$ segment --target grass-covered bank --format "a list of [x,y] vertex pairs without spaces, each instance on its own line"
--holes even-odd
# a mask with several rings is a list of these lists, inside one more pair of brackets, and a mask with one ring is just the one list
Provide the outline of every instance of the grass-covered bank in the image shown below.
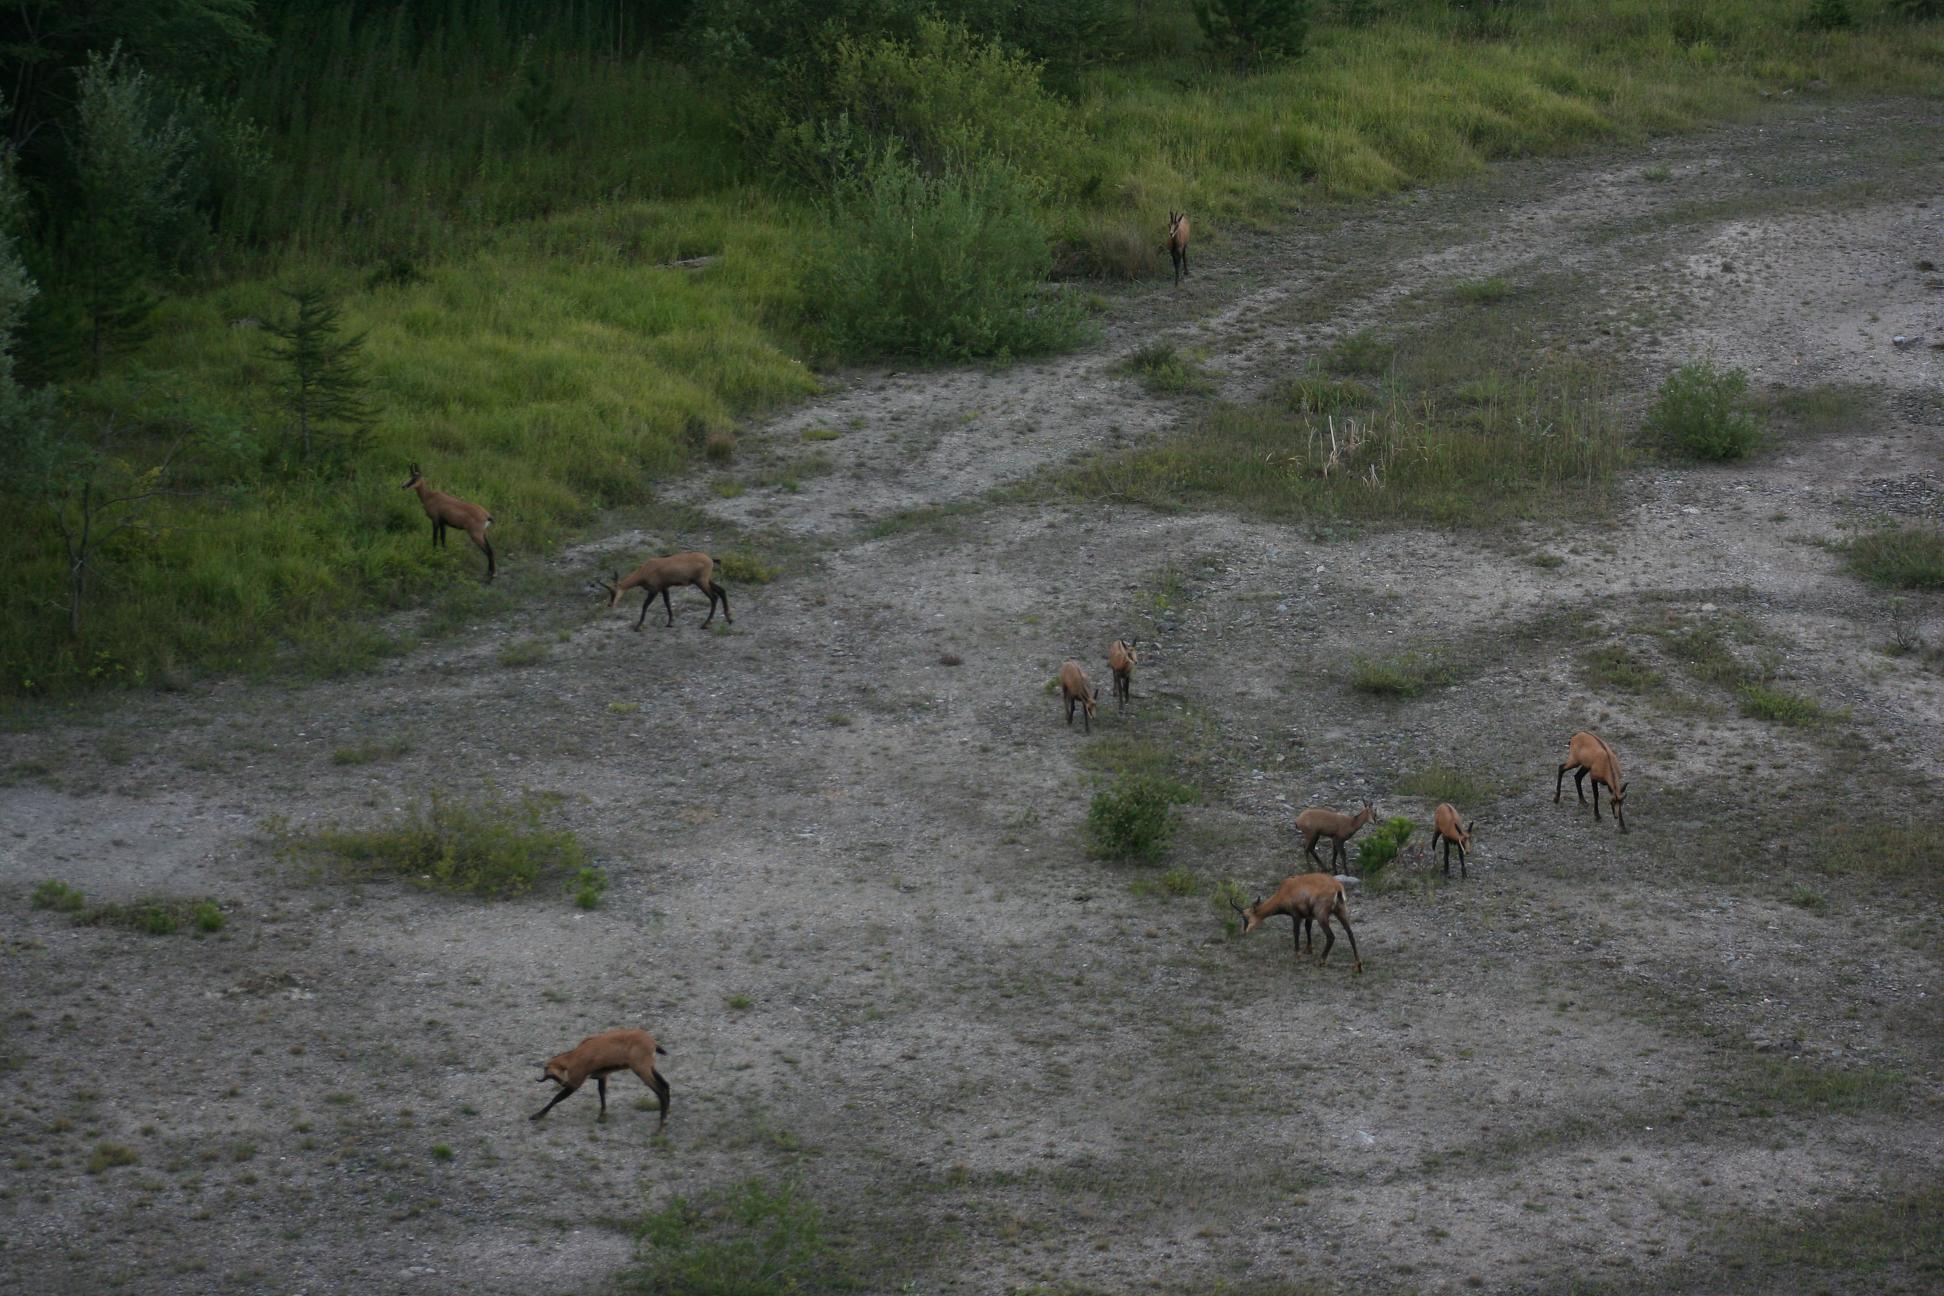
[[[264,168],[226,202],[211,256],[176,274],[145,343],[58,384],[66,411],[84,425],[115,418],[118,453],[136,467],[186,437],[171,493],[100,553],[80,634],[71,633],[62,594],[68,559],[50,511],[26,499],[0,545],[0,676],[7,691],[37,693],[271,660],[282,644],[346,643],[346,624],[475,573],[470,553],[432,551],[414,500],[397,489],[407,461],[421,461],[433,482],[493,509],[496,541],[518,566],[609,506],[638,503],[737,420],[813,389],[812,366],[841,338],[852,353],[946,336],[929,329],[834,328],[805,310],[826,234],[823,194],[772,173],[769,146],[737,131],[747,107],[679,41],[622,50],[557,32],[526,41],[492,26],[491,7],[456,4],[446,37],[343,22],[291,54],[308,29],[276,30],[270,54],[238,78],[238,102],[263,125]],[[1056,264],[1106,276],[1153,273],[1161,210],[1189,206],[1205,246],[1237,222],[1266,222],[1291,203],[1371,195],[1472,169],[1492,157],[1569,150],[1754,111],[1761,94],[1826,82],[1837,90],[1928,91],[1944,63],[1944,29],[1858,4],[1853,29],[1817,32],[1775,6],[1541,5],[1474,11],[1422,2],[1393,5],[1357,25],[1318,9],[1301,59],[1246,76],[1202,52],[1185,6],[1147,5],[1099,56],[1024,86],[1046,141],[992,134],[1011,101],[949,94],[950,76],[922,76],[938,93],[883,128],[911,147],[987,137],[1026,174]],[[326,472],[290,471],[277,460],[287,421],[259,321],[288,314],[275,287],[320,278],[344,306],[347,333],[365,331],[364,370],[376,423],[350,463]],[[1428,414],[1373,403],[1350,464],[1308,441],[1273,484],[1274,512],[1311,512],[1373,464],[1388,482],[1426,462]],[[1224,413],[1201,434],[1217,463],[1236,444],[1287,451],[1284,415]],[[1554,465],[1537,484],[1547,492],[1597,485],[1616,463],[1617,433],[1603,427],[1587,460]],[[1464,431],[1560,389],[1443,398],[1438,416]],[[1454,471],[1498,497],[1497,469],[1460,445],[1425,482],[1431,502]],[[1218,476],[1167,493],[1249,504],[1265,485]],[[1574,418],[1599,416],[1595,397],[1574,397]],[[860,290],[853,314],[888,296]],[[879,46],[857,66],[895,63]],[[1446,519],[1429,505],[1401,515]],[[1004,339],[998,329],[948,335]]]

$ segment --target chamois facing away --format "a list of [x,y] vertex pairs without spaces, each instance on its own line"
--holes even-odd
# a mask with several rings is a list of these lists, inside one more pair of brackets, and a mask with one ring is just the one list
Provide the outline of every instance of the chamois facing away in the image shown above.
[[1308,935],[1309,949],[1313,953],[1313,923],[1321,925],[1326,935],[1326,947],[1318,961],[1319,966],[1326,962],[1335,940],[1331,925],[1332,916],[1341,923],[1352,946],[1355,973],[1362,972],[1360,956],[1348,917],[1345,888],[1337,878],[1326,873],[1290,875],[1268,899],[1259,898],[1247,908],[1228,902],[1244,922],[1242,935],[1249,935],[1269,917],[1284,913],[1292,918],[1292,936],[1295,956],[1300,958],[1303,952],[1302,936]]
[[1137,641],[1117,640],[1110,646],[1108,662],[1112,676],[1113,695],[1119,706],[1124,706],[1131,697],[1131,680],[1133,667],[1139,660],[1136,650]]
[[1587,800],[1582,783],[1590,773],[1593,785],[1593,815],[1596,823],[1600,821],[1599,800],[1600,787],[1604,784],[1610,795],[1610,806],[1619,829],[1623,833],[1628,831],[1624,821],[1623,804],[1628,785],[1623,779],[1620,763],[1612,748],[1591,731],[1579,731],[1572,735],[1566,761],[1559,766],[1556,780],[1555,803],[1561,800],[1564,774],[1571,769],[1574,773],[1576,790],[1583,805]]
[[587,1037],[575,1048],[545,1061],[540,1082],[552,1081],[561,1087],[548,1104],[529,1118],[538,1122],[551,1109],[578,1090],[591,1075],[595,1079],[600,1100],[599,1121],[606,1118],[606,1077],[615,1071],[632,1070],[657,1096],[660,1112],[658,1131],[666,1127],[671,1088],[655,1067],[655,1055],[667,1053],[648,1032],[637,1029],[617,1029]]
[[627,591],[637,587],[644,588],[645,598],[641,614],[634,629],[639,632],[657,595],[661,597],[667,617],[666,626],[672,626],[673,622],[669,593],[670,589],[693,585],[710,599],[709,615],[702,624],[706,628],[713,620],[719,599],[726,624],[733,624],[726,591],[713,574],[721,561],[703,552],[691,551],[648,559],[624,579],[616,571],[612,582],[595,582],[608,593],[608,607],[615,607]]
[[1067,722],[1070,726],[1077,706],[1083,711],[1083,727],[1089,734],[1091,718],[1095,712],[1098,694],[1098,686],[1092,686],[1081,666],[1075,660],[1068,660],[1061,665],[1058,681],[1065,708]]
[[1440,803],[1434,811],[1434,831],[1431,844],[1434,852],[1441,840],[1444,848],[1443,870],[1444,876],[1448,877],[1451,849],[1455,844],[1458,848],[1461,867],[1461,878],[1468,877],[1466,854],[1471,842],[1471,834],[1476,821],[1462,825],[1458,811],[1450,803]]
[[1365,800],[1360,811],[1353,815],[1319,807],[1308,808],[1299,814],[1296,821],[1297,830],[1304,836],[1304,850],[1321,871],[1325,866],[1315,849],[1319,837],[1330,837],[1333,842],[1332,869],[1346,862],[1345,844],[1362,826],[1373,821],[1376,814],[1370,802]]
[[417,463],[410,466],[408,481],[401,488],[415,490],[432,525],[432,538],[435,546],[445,547],[447,526],[456,527],[466,532],[472,541],[485,555],[488,565],[486,580],[490,582],[495,577],[496,565],[493,550],[487,537],[487,531],[494,519],[482,506],[462,500],[450,494],[433,489],[425,481]]
[[1182,278],[1188,274],[1188,249],[1190,237],[1190,224],[1186,212],[1169,212],[1168,235],[1163,247],[1171,256],[1174,272],[1174,282],[1177,287]]

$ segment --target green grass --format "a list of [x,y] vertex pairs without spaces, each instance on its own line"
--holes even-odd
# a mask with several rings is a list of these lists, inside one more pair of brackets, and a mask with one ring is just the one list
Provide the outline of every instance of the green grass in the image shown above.
[[[433,552],[424,519],[397,486],[412,459],[441,487],[488,505],[509,567],[555,549],[615,505],[638,505],[702,454],[733,455],[735,422],[816,390],[801,270],[821,217],[807,198],[776,188],[736,138],[731,99],[681,67],[514,29],[395,40],[390,23],[342,28],[314,5],[312,27],[281,32],[277,53],[246,68],[233,95],[269,126],[265,180],[225,208],[225,256],[163,307],[147,345],[98,379],[73,384],[73,403],[155,429],[202,429],[182,495],[161,501],[155,535],[111,550],[81,638],[71,639],[49,597],[63,578],[57,536],[40,510],[16,506],[0,541],[0,692],[36,695],[285,665],[322,673],[360,670],[396,648],[365,623],[478,576],[468,547]],[[1754,114],[1767,95],[1820,79],[1849,92],[1929,91],[1944,53],[1944,24],[1866,23],[1843,33],[1804,32],[1790,6],[1731,0],[1700,9],[1642,0],[1498,6],[1489,39],[1455,5],[1402,3],[1352,25],[1319,8],[1309,56],[1244,78],[1209,70],[1179,3],[1144,19],[1134,56],[1072,73],[1052,126],[1072,142],[1044,206],[1064,260],[1105,273],[1158,275],[1156,212],[1172,204],[1196,213],[1198,250],[1316,199],[1360,199],[1465,175],[1494,158],[1563,153]],[[1382,487],[1302,481],[1286,424],[1224,415],[1185,446],[1099,484],[1159,503],[1232,490],[1248,512],[1339,511],[1442,520],[1526,514],[1546,495],[1595,489],[1609,462],[1494,445],[1517,433],[1402,438],[1440,462],[1419,478],[1397,464]],[[231,325],[276,313],[278,284],[316,278],[343,298],[347,331],[362,331],[377,425],[351,476],[268,474],[260,453],[279,430],[261,330]],[[516,110],[516,56],[557,85],[563,119],[554,125]],[[1384,344],[1344,343],[1334,359],[1354,372],[1384,373]],[[1259,453],[1224,472],[1215,465],[1238,450]],[[1587,425],[1555,420],[1572,447]]]
[[1875,1067],[1840,1069],[1791,1060],[1764,1060],[1739,1083],[1740,1097],[1763,1112],[1840,1113],[1895,1109],[1903,1106],[1909,1091],[1909,1080],[1899,1072]]
[[114,927],[157,936],[170,935],[186,928],[199,937],[222,929],[226,921],[222,906],[214,900],[161,897],[146,897],[127,903],[108,903],[80,908],[73,919],[77,925]]
[[1432,763],[1401,775],[1393,785],[1400,795],[1421,797],[1436,802],[1447,802],[1463,807],[1495,799],[1496,783],[1486,775],[1461,766],[1442,763]]
[[1133,773],[1120,775],[1111,786],[1092,797],[1084,829],[1088,855],[1105,860],[1155,860],[1164,855],[1179,825],[1174,806],[1184,797],[1181,787],[1169,780],[1146,774]]
[[1381,377],[1391,369],[1396,353],[1396,346],[1367,329],[1341,338],[1330,347],[1325,359],[1326,366],[1331,373],[1370,377]]
[[1384,657],[1359,656],[1353,660],[1349,683],[1358,692],[1385,698],[1414,698],[1430,686],[1449,684],[1456,679],[1455,672],[1437,655],[1415,651]]
[[1623,645],[1607,644],[1592,649],[1582,654],[1580,660],[1581,672],[1588,685],[1597,689],[1614,689],[1637,693],[1657,688],[1663,681],[1661,674],[1643,662]]
[[1838,822],[1815,834],[1814,864],[1825,876],[1856,879],[1866,885],[1909,885],[1935,894],[1944,893],[1944,840],[1927,824],[1880,822]]
[[1749,682],[1741,685],[1737,691],[1741,714],[1745,716],[1787,726],[1806,726],[1822,723],[1840,715],[1823,707],[1812,698],[1759,683]]
[[57,880],[49,879],[36,884],[30,896],[31,907],[72,913],[81,910],[85,905],[85,896],[82,891]]
[[1919,526],[1905,526],[1860,537],[1850,543],[1845,552],[1851,569],[1863,578],[1875,584],[1908,589],[1944,589],[1944,529]]
[[781,572],[782,568],[778,565],[767,563],[753,553],[741,550],[732,550],[721,555],[720,574],[725,584],[744,585],[770,584]]
[[537,638],[507,642],[499,650],[496,657],[500,665],[515,668],[533,665],[545,661],[551,651],[549,645]]
[[1125,369],[1139,380],[1148,392],[1159,395],[1188,394],[1204,394],[1213,390],[1213,383],[1205,371],[1191,358],[1180,353],[1172,343],[1157,342],[1146,345],[1134,352],[1126,362]]
[[1481,279],[1462,281],[1453,285],[1451,292],[1453,299],[1463,304],[1474,305],[1494,305],[1508,300],[1514,293],[1511,283],[1501,277],[1490,277]]
[[573,832],[546,823],[559,798],[525,792],[517,800],[495,799],[489,794],[473,801],[435,794],[391,823],[360,829],[329,829],[303,836],[292,836],[280,825],[272,824],[288,853],[335,859],[357,876],[397,876],[423,888],[495,899],[518,896],[546,883],[565,884],[578,898],[589,894],[588,872],[593,872],[585,849]]
[[108,1142],[103,1142],[97,1145],[86,1166],[86,1172],[91,1175],[98,1175],[109,1169],[138,1164],[140,1159],[137,1153],[127,1146]]
[[343,766],[353,766],[400,758],[412,750],[411,742],[401,739],[383,739],[347,747],[338,748],[333,751],[331,758],[333,764]]
[[827,1235],[823,1216],[811,1194],[799,1185],[751,1180],[700,1198],[676,1197],[644,1219],[636,1232],[635,1261],[618,1276],[618,1290],[665,1296],[756,1296],[760,1293],[830,1293],[851,1289],[852,1281],[841,1252]]

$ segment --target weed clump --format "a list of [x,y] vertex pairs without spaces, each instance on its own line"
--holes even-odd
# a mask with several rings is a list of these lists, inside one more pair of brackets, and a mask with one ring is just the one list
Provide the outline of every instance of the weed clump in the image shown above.
[[89,1175],[98,1175],[111,1168],[137,1164],[139,1160],[137,1153],[124,1145],[105,1142],[99,1144],[87,1163],[86,1170]]
[[1353,664],[1351,685],[1357,691],[1381,697],[1400,698],[1417,696],[1428,686],[1448,684],[1456,679],[1455,671],[1436,656],[1413,651],[1390,657],[1358,657]]
[[428,889],[499,899],[527,893],[546,880],[579,880],[589,863],[585,847],[571,831],[548,827],[544,819],[559,798],[526,792],[514,803],[460,800],[435,793],[392,824],[357,830],[329,829],[287,844],[293,852],[331,855],[358,872],[374,875],[391,874]]
[[1178,825],[1174,808],[1182,793],[1178,785],[1153,775],[1131,774],[1120,777],[1111,787],[1096,794],[1091,803],[1085,827],[1089,854],[1100,859],[1158,859],[1166,850]]
[[665,1296],[751,1296],[755,1293],[805,1293],[838,1290],[845,1284],[845,1269],[840,1255],[824,1235],[822,1215],[816,1206],[796,1185],[752,1180],[697,1200],[676,1196],[661,1210],[646,1217],[637,1232],[636,1264],[619,1277],[621,1290]]
[[1398,794],[1460,805],[1472,805],[1492,798],[1495,790],[1489,780],[1468,770],[1453,765],[1435,763],[1402,775],[1394,785]]
[[73,912],[82,909],[85,904],[85,897],[82,891],[57,880],[49,879],[37,884],[29,896],[32,907],[38,909],[50,909],[59,912]]
[[1755,682],[1741,684],[1738,693],[1740,710],[1744,716],[1790,726],[1811,725],[1829,718],[1831,714],[1811,698]]
[[1388,819],[1362,838],[1358,845],[1356,864],[1358,874],[1367,880],[1374,879],[1394,860],[1416,828],[1411,819],[1399,816]]
[[1180,354],[1174,345],[1164,342],[1156,342],[1140,348],[1127,360],[1126,369],[1138,378],[1150,393],[1165,394],[1205,393],[1212,390],[1213,384],[1203,370],[1191,359]]
[[766,584],[774,580],[780,572],[780,567],[763,562],[757,555],[745,551],[737,550],[724,553],[720,560],[721,575],[725,581],[740,584]]
[[1858,575],[1876,584],[1911,589],[1944,589],[1944,528],[1907,526],[1877,532],[1852,541],[1846,550],[1849,564]]
[[804,299],[814,304],[831,346],[848,356],[906,355],[935,361],[1039,354],[1069,347],[1081,337],[1084,311],[1077,298],[1040,292],[1052,258],[1032,187],[1004,162],[995,159],[971,160],[931,175],[895,152],[885,152],[852,181],[839,186],[830,206],[823,244],[809,268]]
[[1762,442],[1762,426],[1748,403],[1746,373],[1738,369],[1721,369],[1706,360],[1683,365],[1665,380],[1645,424],[1646,433],[1669,451],[1704,461],[1724,461],[1745,458]]

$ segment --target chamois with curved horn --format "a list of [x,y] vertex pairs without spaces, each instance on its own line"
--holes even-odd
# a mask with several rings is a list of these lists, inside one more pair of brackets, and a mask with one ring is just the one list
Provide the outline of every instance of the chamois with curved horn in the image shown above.
[[432,525],[432,538],[435,546],[445,547],[447,526],[456,527],[466,532],[472,541],[484,554],[488,563],[486,580],[490,582],[496,573],[495,557],[486,533],[494,519],[484,507],[430,487],[423,477],[418,464],[413,462],[410,466],[408,481],[401,488],[415,490]]

